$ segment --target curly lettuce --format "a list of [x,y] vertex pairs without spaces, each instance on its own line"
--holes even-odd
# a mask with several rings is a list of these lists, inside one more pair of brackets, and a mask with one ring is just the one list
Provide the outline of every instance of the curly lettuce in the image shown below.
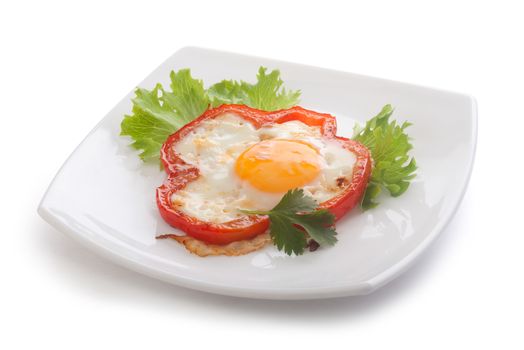
[[231,103],[247,105],[254,108],[270,111],[288,108],[298,104],[300,96],[300,91],[293,91],[284,89],[279,70],[274,70],[268,73],[266,67],[259,67],[256,84],[251,84],[244,81],[224,80],[205,89],[202,81],[192,77],[189,69],[182,69],[178,71],[172,71],[170,75],[170,91],[164,89],[162,85],[158,84],[151,90],[140,88],[135,89],[135,96],[132,100],[133,106],[131,114],[125,116],[121,124],[121,135],[130,136],[133,140],[132,147],[140,151],[139,155],[143,161],[159,161],[161,146],[170,135],[205,112],[207,108]]
[[352,139],[358,141],[364,145],[370,150],[374,163],[370,180],[365,193],[361,204],[363,209],[368,209],[376,207],[379,203],[376,200],[380,193],[384,190],[388,191],[391,196],[397,197],[404,193],[408,188],[411,180],[415,177],[415,172],[417,168],[416,162],[414,157],[410,157],[409,151],[413,148],[408,135],[405,131],[411,124],[407,122],[399,124],[395,121],[389,121],[394,109],[388,104],[382,108],[379,114],[367,121],[364,126],[356,125],[354,131]]

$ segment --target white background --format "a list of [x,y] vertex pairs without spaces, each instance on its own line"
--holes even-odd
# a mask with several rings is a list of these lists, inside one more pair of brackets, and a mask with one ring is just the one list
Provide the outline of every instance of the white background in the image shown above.
[[[0,148],[1,152],[0,349],[133,349],[186,348],[194,344],[209,348],[250,349],[286,348],[409,349],[478,348],[523,348],[524,289],[523,284],[524,253],[522,156],[524,80],[524,21],[517,1],[482,2],[438,1],[432,3],[419,1],[296,2],[272,1],[157,2],[144,0],[137,2],[74,4],[70,2],[13,2],[0,4]],[[479,110],[479,139],[476,162],[469,188],[457,215],[439,239],[408,273],[370,296],[312,302],[273,302],[246,300],[210,295],[171,286],[126,270],[95,256],[46,224],[36,214],[37,204],[58,168],[82,138],[114,104],[174,51],[189,44],[309,64],[468,93],[477,98]]]

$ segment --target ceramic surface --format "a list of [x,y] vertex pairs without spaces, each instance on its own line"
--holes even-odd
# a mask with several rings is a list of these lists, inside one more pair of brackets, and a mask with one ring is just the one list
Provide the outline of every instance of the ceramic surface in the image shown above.
[[146,78],[139,86],[151,89],[157,81],[167,85],[171,69],[191,68],[192,74],[210,84],[226,78],[253,80],[259,65],[280,69],[287,88],[302,90],[302,107],[337,115],[339,135],[351,136],[354,121],[363,122],[373,116],[388,102],[395,106],[394,117],[401,121],[408,120],[414,124],[409,130],[414,146],[413,154],[419,165],[418,175],[407,192],[399,198],[382,198],[380,207],[367,211],[355,210],[337,224],[339,242],[335,246],[297,257],[289,257],[270,246],[262,250],[240,257],[215,257],[201,258],[190,254],[175,241],[155,240],[156,235],[175,231],[160,219],[155,202],[155,189],[164,180],[164,173],[154,166],[144,165],[129,146],[130,140],[119,136],[121,119],[131,110],[132,91],[116,105],[77,148],[55,177],[39,207],[39,214],[52,225],[102,255],[128,268],[177,285],[209,292],[243,297],[275,299],[305,299],[335,297],[369,293],[401,274],[438,235],[455,212],[465,191],[472,167],[476,142],[476,105],[474,99],[465,95],[386,80],[267,59],[196,48],[185,48],[177,52]]

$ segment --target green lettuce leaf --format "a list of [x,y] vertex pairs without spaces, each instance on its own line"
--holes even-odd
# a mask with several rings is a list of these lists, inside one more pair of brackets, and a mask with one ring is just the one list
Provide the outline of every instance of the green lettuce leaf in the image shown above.
[[242,86],[242,83],[232,80],[224,80],[211,86],[208,90],[208,95],[214,108],[223,104],[246,104],[247,96]]
[[160,83],[151,90],[136,88],[135,96],[132,100],[133,106],[131,114],[125,116],[121,124],[121,135],[130,136],[133,140],[132,146],[141,151],[140,156],[143,161],[158,161],[161,147],[169,135],[176,131],[205,112],[210,105],[214,107],[223,104],[242,104],[269,111],[292,107],[299,102],[300,91],[287,91],[283,86],[283,82],[277,69],[266,75],[266,68],[260,67],[256,84],[251,84],[241,81],[225,80],[213,85],[209,89],[205,89],[202,81],[192,77],[189,69],[182,69],[177,72],[172,71],[170,75],[171,81],[170,85],[171,91],[166,91]]
[[135,89],[135,97],[132,101],[133,105],[132,114],[125,116],[121,124],[121,135],[131,136],[134,141],[131,146],[141,151],[140,156],[143,161],[158,161],[161,147],[169,135],[200,115],[206,110],[209,104],[209,99],[203,86],[203,81],[192,78],[189,69],[183,69],[176,72],[171,72],[171,91],[165,91],[161,84],[157,84],[153,90],[139,88]]
[[370,150],[374,163],[371,178],[362,201],[363,210],[375,207],[379,204],[376,199],[384,189],[388,191],[391,196],[397,197],[404,193],[408,188],[411,180],[415,177],[415,172],[417,168],[415,159],[409,155],[409,151],[413,148],[409,137],[404,130],[412,124],[405,122],[400,125],[395,121],[389,121],[394,109],[388,104],[382,109],[378,115],[367,121],[364,127],[356,125],[354,129],[353,139],[363,144]]
[[298,104],[300,96],[300,90],[289,91],[284,88],[282,79],[278,70],[274,70],[268,74],[266,67],[260,67],[257,76],[257,84],[250,84],[243,81],[239,82],[231,80],[224,80],[210,87],[208,91],[213,106],[233,103],[246,105],[255,108],[267,111],[271,111],[289,108]]

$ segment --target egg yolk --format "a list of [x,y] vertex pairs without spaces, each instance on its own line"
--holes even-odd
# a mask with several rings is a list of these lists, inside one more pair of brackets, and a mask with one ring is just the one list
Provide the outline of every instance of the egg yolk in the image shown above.
[[320,171],[320,158],[318,150],[311,145],[305,142],[294,140],[273,139],[275,140],[265,140],[258,143],[245,150],[238,158],[235,165],[235,171],[240,178],[246,180],[254,187],[262,191],[275,193],[284,192],[294,188],[302,187],[316,178]]

